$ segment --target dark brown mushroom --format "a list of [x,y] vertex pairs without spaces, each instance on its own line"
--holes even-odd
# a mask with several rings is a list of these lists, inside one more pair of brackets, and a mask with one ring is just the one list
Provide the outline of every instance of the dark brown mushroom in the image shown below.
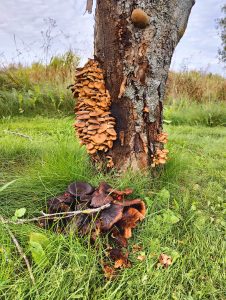
[[103,181],[99,184],[99,187],[97,189],[106,193],[110,193],[108,191],[111,187],[109,184]]
[[110,194],[114,194],[120,196],[129,195],[133,193],[133,189],[129,188],[126,189],[121,191],[119,190],[110,188],[107,192],[112,193]]
[[83,202],[89,202],[89,204],[92,198],[92,195],[87,195],[85,194],[80,196],[80,201]]
[[111,187],[110,185],[105,182],[101,182],[96,190],[92,195],[91,206],[95,207],[99,207],[108,203],[110,203],[114,200],[113,199],[107,192]]
[[111,231],[111,237],[116,244],[120,247],[127,247],[127,239],[120,233],[119,229],[115,226],[114,226]]
[[76,197],[78,197],[82,195],[88,195],[93,193],[94,191],[94,187],[87,183],[83,182],[76,182],[72,183],[68,186],[67,191],[72,195]]
[[59,196],[49,199],[47,203],[48,210],[52,215],[52,213],[65,212],[70,210],[70,206],[68,205],[64,202],[66,197],[63,195],[59,195]]
[[110,207],[102,211],[100,216],[101,222],[101,230],[106,231],[110,229],[111,229],[112,226],[122,218],[123,208],[122,206],[116,204],[112,204]]
[[91,203],[90,205],[93,207],[99,207],[112,202],[113,200],[113,198],[109,195],[102,191],[97,190],[93,193]]
[[114,248],[110,250],[108,256],[115,262],[114,267],[115,269],[124,267],[125,268],[130,267],[131,265],[128,259],[128,255],[129,253],[127,252],[124,254],[121,249]]

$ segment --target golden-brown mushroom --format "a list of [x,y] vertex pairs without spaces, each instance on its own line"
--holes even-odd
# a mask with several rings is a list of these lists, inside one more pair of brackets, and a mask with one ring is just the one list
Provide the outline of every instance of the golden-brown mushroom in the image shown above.
[[91,137],[91,140],[96,144],[102,144],[107,138],[106,134],[102,133],[101,134],[97,134]]

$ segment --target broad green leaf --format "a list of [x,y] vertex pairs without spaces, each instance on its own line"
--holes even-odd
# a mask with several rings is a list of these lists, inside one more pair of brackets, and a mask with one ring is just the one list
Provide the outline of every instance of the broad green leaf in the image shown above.
[[158,200],[162,202],[163,203],[167,202],[170,198],[170,194],[168,190],[164,188],[163,188],[157,195]]
[[17,180],[12,180],[14,181],[9,182],[4,185],[0,187],[0,193],[5,190],[5,189],[16,181]]
[[166,210],[163,214],[164,223],[165,222],[172,224],[175,224],[179,222],[180,220],[179,216],[175,215],[173,211],[169,210]]
[[14,215],[16,218],[20,218],[24,216],[26,212],[26,208],[21,208],[16,210]]
[[164,119],[163,122],[166,124],[171,124],[172,122],[173,121],[169,120]]
[[169,219],[169,220],[171,224],[175,224],[179,222],[180,220],[177,216],[173,215],[171,215]]
[[199,230],[202,230],[205,226],[205,224],[207,220],[207,216],[203,215],[200,214],[195,221],[194,224]]
[[46,265],[48,262],[48,258],[47,260],[46,254],[41,245],[42,244],[33,241],[29,241],[29,248],[31,252],[32,256],[32,257],[34,261],[37,265]]
[[180,256],[179,252],[176,251],[176,250],[172,250],[174,251],[171,251],[171,254],[173,263],[175,263],[175,262]]
[[42,234],[43,233],[31,232],[30,235],[30,240],[28,241],[38,243],[43,247],[44,250],[48,245],[49,243],[49,240],[46,235]]

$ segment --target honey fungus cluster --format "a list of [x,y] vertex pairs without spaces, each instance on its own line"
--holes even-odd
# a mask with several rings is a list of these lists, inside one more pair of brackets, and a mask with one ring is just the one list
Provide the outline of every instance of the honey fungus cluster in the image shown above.
[[150,166],[154,167],[158,165],[164,165],[166,162],[168,158],[167,157],[168,152],[169,154],[169,150],[167,149],[157,149],[156,152],[155,156],[154,156],[152,165]]
[[168,134],[164,132],[163,132],[157,135],[157,141],[161,143],[166,144],[168,141]]
[[[153,161],[151,166],[154,167],[160,165],[164,165],[166,162],[168,158],[167,156],[169,152],[169,150],[167,149],[160,149],[159,146],[156,150],[155,155],[153,157]],[[168,134],[163,132],[159,134],[158,134],[156,138],[156,141],[162,144],[166,144],[168,141]]]
[[88,153],[90,154],[94,154],[98,151],[102,151],[106,152],[112,148],[114,140],[118,137],[114,128],[115,124],[115,119],[110,112],[111,98],[108,90],[106,89],[102,70],[96,61],[90,59],[83,68],[77,68],[75,75],[75,83],[72,89],[73,95],[78,99],[75,107],[76,121],[74,125],[81,143],[85,145]]

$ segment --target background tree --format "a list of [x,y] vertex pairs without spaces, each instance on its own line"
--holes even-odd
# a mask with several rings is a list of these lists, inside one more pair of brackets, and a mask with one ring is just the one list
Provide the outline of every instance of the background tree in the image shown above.
[[[110,93],[111,101],[111,113],[116,120],[117,139],[110,150],[105,155],[102,151],[96,160],[103,161],[110,160],[117,169],[126,169],[131,166],[134,170],[147,168],[151,165],[164,164],[166,160],[166,150],[163,149],[163,145],[166,141],[166,136],[162,131],[162,124],[163,102],[167,78],[172,56],[176,46],[184,34],[194,0],[167,0],[139,0],[130,1],[126,0],[110,1],[97,0],[95,22],[95,34],[94,49],[95,57],[104,73],[105,84]],[[107,138],[104,134],[98,134],[90,138],[96,143],[100,143],[99,140]],[[83,82],[78,80],[87,70],[77,71],[78,81],[76,89],[80,86],[83,90]],[[84,107],[86,91],[82,90],[80,103],[78,103],[77,108]],[[85,122],[77,123],[78,131],[84,135],[87,131],[80,127],[85,126]],[[91,142],[87,147],[90,152],[96,155],[96,151]],[[87,11],[91,12],[92,0],[87,0]],[[89,130],[99,126],[88,126],[89,134],[96,134]],[[88,89],[87,96],[92,94]],[[82,116],[78,120],[86,118]],[[89,104],[94,105],[92,100]]]
[[225,4],[222,8],[222,11],[224,15],[221,19],[218,20],[218,25],[221,32],[220,33],[221,38],[222,42],[222,49],[219,49],[219,53],[220,59],[226,66],[226,6]]

